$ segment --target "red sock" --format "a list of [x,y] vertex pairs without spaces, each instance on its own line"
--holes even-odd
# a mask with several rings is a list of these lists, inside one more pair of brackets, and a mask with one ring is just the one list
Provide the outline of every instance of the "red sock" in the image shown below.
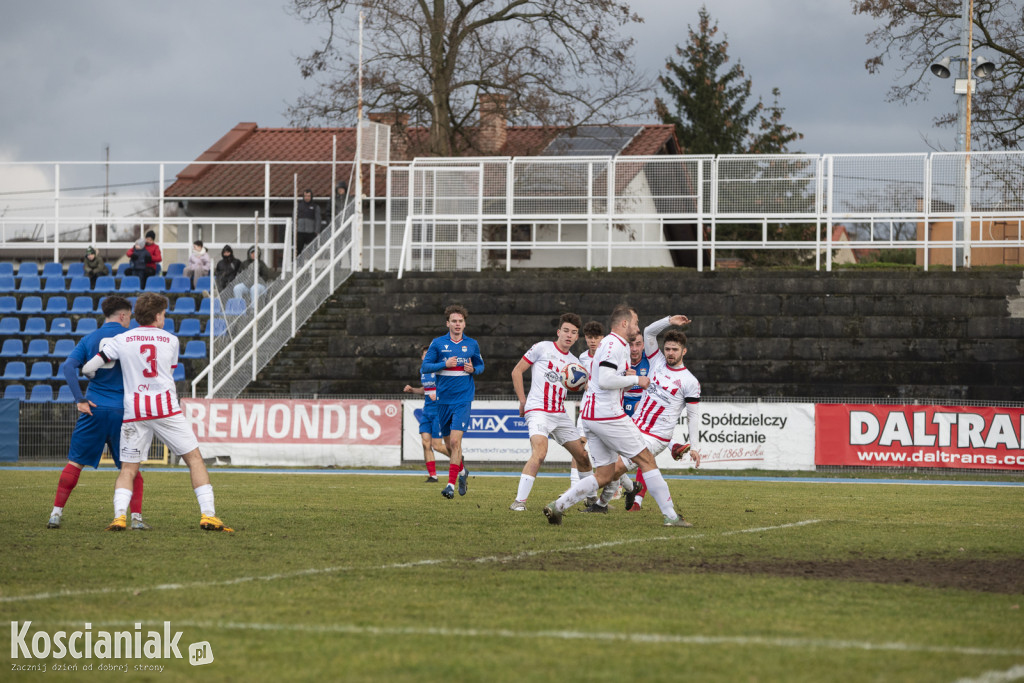
[[449,484],[455,485],[461,465],[450,464],[449,469],[449,473],[448,478]]
[[137,473],[133,481],[133,491],[129,507],[131,513],[137,513],[141,514],[142,507],[143,487],[143,478],[140,471]]
[[460,467],[459,472],[461,473],[465,471],[465,461],[463,460],[460,465]]
[[60,476],[54,502],[55,507],[64,507],[72,491],[77,484],[81,472],[80,468],[68,463],[63,470]]
[[643,473],[638,470],[636,481],[640,484],[641,487],[638,495],[642,496],[646,496],[647,491],[647,487],[643,477]]
[[436,478],[436,461],[431,461],[426,463],[426,467],[428,475],[433,478]]

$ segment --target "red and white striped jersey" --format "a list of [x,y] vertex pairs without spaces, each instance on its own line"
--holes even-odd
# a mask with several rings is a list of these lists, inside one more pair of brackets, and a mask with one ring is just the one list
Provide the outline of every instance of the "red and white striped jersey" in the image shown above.
[[99,354],[106,361],[116,359],[120,361],[124,384],[124,422],[164,418],[181,413],[172,373],[178,362],[179,342],[177,336],[155,327],[140,326],[115,336]]
[[614,333],[605,336],[594,353],[591,368],[591,377],[581,403],[581,415],[583,420],[609,420],[625,417],[622,401],[624,388],[602,388],[599,382],[600,374],[599,369],[602,364],[610,364],[615,375],[622,378],[629,367],[629,345],[623,338]]
[[[649,384],[634,411],[633,420],[642,432],[665,442],[671,441],[675,426],[679,421],[683,410],[688,403],[700,403],[700,383],[686,367],[667,367],[663,353],[659,353],[650,359]],[[689,426],[692,441],[698,425]]]
[[561,370],[569,363],[578,363],[576,356],[570,352],[562,352],[553,341],[543,341],[535,344],[524,354],[523,358],[531,367],[531,384],[525,405],[525,412],[538,411],[553,413],[565,413],[564,402],[567,390],[562,382]]

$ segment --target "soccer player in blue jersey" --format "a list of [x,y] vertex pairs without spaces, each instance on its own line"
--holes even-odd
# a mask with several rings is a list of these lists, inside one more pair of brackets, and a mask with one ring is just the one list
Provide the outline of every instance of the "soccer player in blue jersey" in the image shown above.
[[[440,436],[433,436],[433,427],[437,412],[436,377],[435,373],[420,373],[421,387],[414,387],[407,384],[403,389],[404,393],[424,394],[424,405],[418,416],[419,428],[427,472],[425,483],[437,483],[436,466],[434,452],[447,456],[448,452]],[[421,350],[421,364],[429,347],[424,345]]]
[[[644,341],[641,335],[629,343],[630,362],[630,369],[634,370],[637,377],[643,377],[649,375],[650,363],[644,351]],[[644,391],[638,383],[623,392],[623,408],[627,416],[632,417],[636,406],[644,396]]]
[[[85,395],[82,394],[78,378],[79,369],[98,352],[102,340],[124,332],[131,319],[131,305],[125,297],[109,296],[103,300],[102,309],[106,321],[97,330],[87,335],[77,344],[61,367],[66,381],[75,399],[79,416],[72,435],[67,464],[60,476],[53,509],[46,528],[60,528],[63,509],[78,480],[83,466],[97,468],[105,445],[108,445],[115,463],[120,468],[120,436],[123,412],[123,382],[120,364],[116,362],[112,368],[99,370],[89,384]],[[142,519],[141,512],[143,489],[143,480],[140,472],[134,479],[130,508],[132,512],[131,529],[146,530],[150,528]]]
[[447,307],[444,314],[449,333],[433,340],[428,348],[421,367],[421,373],[436,373],[436,389],[438,409],[434,433],[443,438],[449,453],[450,461],[448,483],[442,491],[444,497],[450,499],[454,497],[456,479],[460,496],[466,494],[468,483],[468,472],[462,462],[462,437],[470,423],[472,402],[475,392],[474,376],[483,372],[484,365],[477,342],[463,335],[466,326],[467,310],[461,305],[454,304]]

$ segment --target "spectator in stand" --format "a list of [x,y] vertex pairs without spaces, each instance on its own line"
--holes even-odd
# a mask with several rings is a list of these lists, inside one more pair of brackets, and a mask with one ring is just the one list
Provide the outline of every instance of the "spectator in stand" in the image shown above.
[[241,261],[233,256],[233,248],[229,245],[225,245],[222,250],[222,258],[218,263],[215,269],[214,274],[217,288],[222,291],[226,289],[230,282],[235,278],[242,267]]
[[96,281],[98,277],[107,275],[107,269],[103,259],[93,247],[89,246],[83,259],[83,266],[85,275],[90,278],[90,287],[95,288]]
[[338,182],[336,189],[335,206],[335,217],[343,215],[345,207],[348,202],[348,185],[346,181],[342,180]]
[[145,237],[145,247],[150,254],[152,259],[153,274],[157,274],[161,272],[162,266],[162,256],[160,248],[155,242],[156,234],[151,230],[146,232]]
[[305,248],[319,233],[321,225],[321,213],[320,206],[313,202],[311,189],[306,189],[303,193],[303,199],[298,203],[297,212],[297,230],[296,245],[297,253],[301,254]]
[[202,240],[195,240],[186,267],[183,272],[183,275],[191,278],[193,289],[199,277],[205,276],[210,274],[211,266],[211,260]]
[[[277,278],[278,273],[258,258],[258,248],[254,245],[248,250],[248,259],[243,265],[235,281],[234,290],[234,297],[240,298],[251,294],[253,298],[260,296],[267,289],[263,282],[268,282]],[[258,281],[253,285],[253,273],[251,269],[254,263],[257,268]]]
[[125,271],[125,275],[139,277],[143,287],[147,277],[155,272],[152,266],[152,257],[149,251],[146,249],[145,240],[139,238],[136,242],[133,248],[129,250],[127,254],[131,260],[128,267]]

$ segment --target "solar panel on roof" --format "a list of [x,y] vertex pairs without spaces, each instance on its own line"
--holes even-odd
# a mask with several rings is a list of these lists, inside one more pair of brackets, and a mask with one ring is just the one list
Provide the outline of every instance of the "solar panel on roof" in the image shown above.
[[643,128],[642,126],[608,126],[587,125],[559,133],[549,144],[541,156],[613,156],[621,152]]

